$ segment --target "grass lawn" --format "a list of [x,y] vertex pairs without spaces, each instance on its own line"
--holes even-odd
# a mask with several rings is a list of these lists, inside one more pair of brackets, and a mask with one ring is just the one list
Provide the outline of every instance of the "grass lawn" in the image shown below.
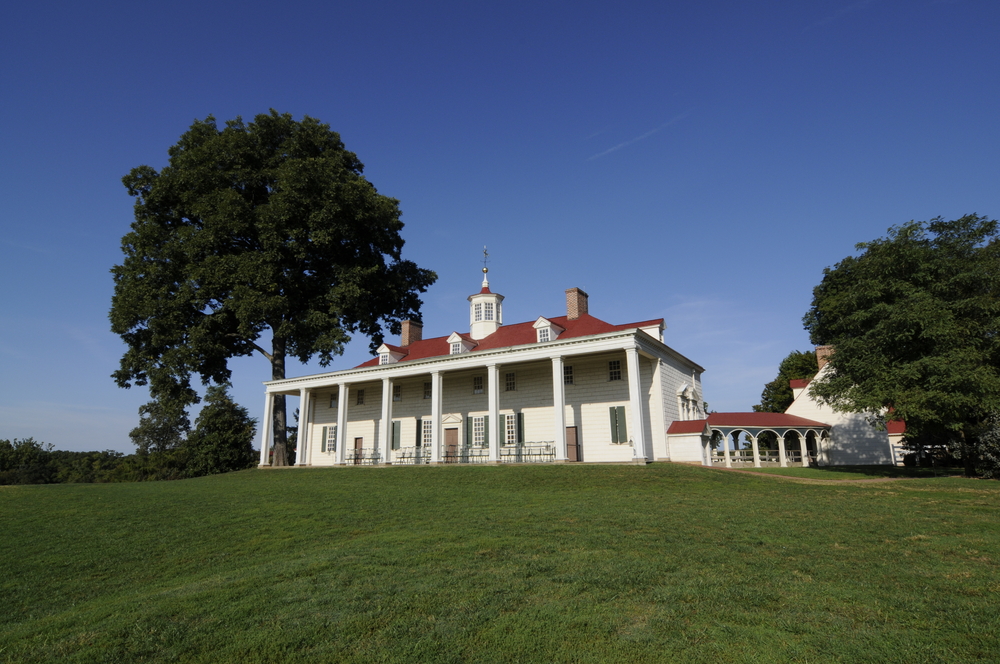
[[256,470],[196,480],[139,484],[0,487],[0,662],[956,662],[1000,660],[1000,483],[957,478],[907,479],[889,483],[814,485],[678,465],[645,466],[539,466]]

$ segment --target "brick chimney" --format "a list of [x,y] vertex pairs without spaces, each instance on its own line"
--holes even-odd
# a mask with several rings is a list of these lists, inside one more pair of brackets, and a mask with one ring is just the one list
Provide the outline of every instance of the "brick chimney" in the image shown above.
[[578,288],[566,289],[567,315],[567,319],[572,320],[578,319],[582,314],[588,314],[588,294]]
[[833,352],[834,347],[831,345],[824,345],[822,346],[817,346],[815,350],[819,369],[822,370],[824,366],[828,363],[829,359]]
[[416,321],[408,320],[404,320],[401,324],[402,328],[401,333],[401,340],[400,345],[405,348],[415,342],[422,340],[422,325]]

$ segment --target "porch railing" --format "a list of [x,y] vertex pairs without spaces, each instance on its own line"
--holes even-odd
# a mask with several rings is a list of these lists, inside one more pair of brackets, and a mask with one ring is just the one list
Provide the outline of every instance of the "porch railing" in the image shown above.
[[351,465],[376,465],[382,462],[381,454],[377,448],[354,448],[345,450],[345,463]]
[[500,463],[540,463],[553,462],[555,458],[555,448],[554,441],[534,441],[512,445],[505,445],[500,448]]
[[461,447],[451,451],[447,450],[442,454],[442,461],[445,463],[489,463],[489,448],[481,447]]
[[[729,450],[730,464],[735,465],[753,465],[754,458],[752,449]],[[780,466],[780,454],[778,450],[763,450],[758,451],[761,466]],[[786,464],[791,465],[801,465],[802,461],[800,451],[796,449],[786,449]],[[725,465],[725,455],[722,450],[713,450],[711,456],[712,465]],[[813,452],[807,452],[809,463],[816,463],[816,457]]]
[[429,463],[431,460],[431,447],[407,447],[399,449],[393,451],[392,462],[395,465],[417,465]]

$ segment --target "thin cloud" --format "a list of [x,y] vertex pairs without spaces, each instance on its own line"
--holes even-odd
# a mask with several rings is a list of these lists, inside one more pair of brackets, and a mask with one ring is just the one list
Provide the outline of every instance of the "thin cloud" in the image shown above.
[[683,119],[692,113],[694,109],[692,108],[674,117],[657,127],[641,135],[612,147],[602,152],[589,157],[587,161],[593,160],[619,150],[623,148],[645,139],[653,135],[667,127]]
[[837,20],[846,15],[861,10],[871,3],[875,0],[860,0],[838,10],[832,14],[824,18],[805,27],[803,33],[813,28],[828,24]]

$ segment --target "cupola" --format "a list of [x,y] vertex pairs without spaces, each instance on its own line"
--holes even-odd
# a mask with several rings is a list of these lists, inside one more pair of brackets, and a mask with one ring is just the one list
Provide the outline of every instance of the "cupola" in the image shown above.
[[504,296],[490,292],[489,283],[487,278],[488,268],[484,266],[483,271],[484,276],[480,292],[469,296],[470,308],[470,337],[475,340],[480,340],[496,332],[502,324],[502,303]]

